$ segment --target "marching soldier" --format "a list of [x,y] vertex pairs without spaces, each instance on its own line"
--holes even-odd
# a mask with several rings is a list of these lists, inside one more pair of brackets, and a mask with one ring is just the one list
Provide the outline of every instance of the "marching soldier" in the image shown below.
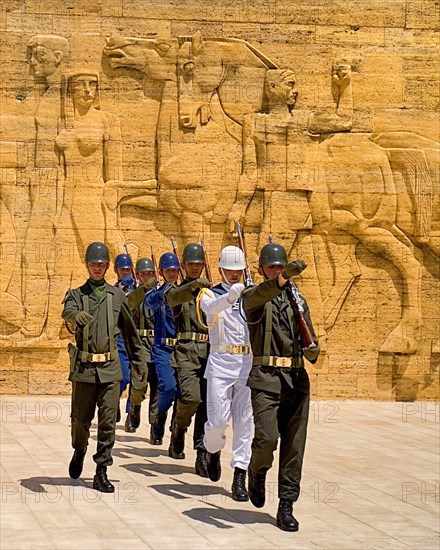
[[207,419],[206,412],[206,384],[204,376],[208,354],[208,335],[206,327],[199,321],[196,310],[196,298],[200,289],[209,286],[209,280],[200,277],[205,266],[205,259],[202,246],[197,243],[190,243],[185,247],[182,257],[182,266],[186,275],[180,285],[171,285],[166,289],[165,296],[172,309],[177,339],[175,347],[175,357],[177,365],[177,372],[181,395],[177,403],[177,411],[174,421],[169,450],[169,456],[175,459],[184,459],[185,434],[193,416],[195,416],[193,439],[194,448],[197,452],[195,467],[196,474],[202,477],[208,477],[206,461],[206,450],[203,443],[204,425]]
[[309,412],[310,388],[308,375],[304,365],[304,357],[313,364],[317,360],[320,350],[310,318],[307,302],[301,296],[304,319],[309,330],[312,342],[308,347],[303,347],[298,323],[286,293],[288,281],[291,277],[300,273],[307,266],[300,260],[288,262],[286,251],[281,245],[270,243],[262,248],[259,258],[259,274],[265,278],[263,283],[250,287],[242,294],[243,306],[249,327],[253,356],[253,366],[247,383],[250,387],[255,426],[255,432],[249,469],[249,494],[252,504],[259,508],[265,505],[265,475],[272,465],[274,452],[280,439],[278,483],[279,505],[277,515],[277,526],[284,531],[297,531],[300,525],[293,515],[292,505],[299,498],[301,474]]
[[220,454],[226,443],[225,431],[232,415],[233,434],[231,466],[234,470],[232,489],[232,498],[237,501],[249,501],[249,496],[246,487],[246,474],[250,460],[253,429],[250,389],[246,384],[252,365],[252,358],[247,324],[239,310],[239,298],[244,286],[240,281],[246,265],[244,255],[241,249],[235,246],[227,246],[221,251],[218,266],[223,282],[210,289],[203,289],[200,306],[207,316],[209,335],[210,349],[205,376],[207,380],[207,413],[208,419],[205,425],[204,444],[207,450],[207,466],[209,478],[213,481],[219,481],[221,474]]
[[[137,289],[129,293],[127,297],[129,306],[135,325],[137,329],[146,353],[148,370],[147,387],[149,386],[149,420],[150,426],[153,425],[157,412],[157,388],[158,384],[156,370],[155,366],[151,359],[151,352],[154,336],[154,314],[151,310],[145,309],[143,303],[146,293],[156,285],[153,261],[149,258],[140,258],[136,263],[136,277],[138,278],[140,285]],[[125,432],[134,433],[140,424],[141,416],[141,402],[138,403],[132,392],[133,383],[133,375],[129,393],[130,407],[125,423]],[[145,400],[145,394],[140,399]]]
[[151,290],[146,296],[144,302],[144,306],[154,312],[155,332],[154,342],[152,350],[152,358],[156,368],[158,381],[157,414],[151,427],[150,436],[150,443],[157,446],[162,444],[168,411],[177,397],[178,387],[174,365],[173,353],[176,340],[176,333],[171,308],[164,298],[164,293],[169,285],[177,283],[180,264],[176,255],[172,253],[165,253],[159,259],[159,272],[164,282],[159,288]]
[[[135,289],[135,282],[132,276],[133,264],[131,258],[128,254],[120,254],[116,256],[114,264],[114,270],[117,276],[117,281],[114,286],[122,289],[126,296]],[[120,385],[120,397],[128,386],[131,379],[131,368],[129,360],[122,338],[119,336],[117,339],[117,346],[122,373],[122,377]],[[120,408],[118,405],[117,418],[116,422],[120,422],[121,416]],[[126,409],[127,414],[130,410],[130,402],[127,398]]]
[[115,431],[116,417],[119,400],[120,381],[122,376],[116,343],[117,336],[122,335],[133,369],[137,372],[140,383],[145,383],[147,374],[145,353],[130,314],[126,298],[123,291],[108,284],[104,278],[110,264],[108,246],[99,242],[94,242],[87,247],[85,260],[89,278],[81,287],[68,291],[64,299],[63,320],[75,326],[76,346],[69,343],[70,367],[69,379],[72,383],[71,435],[74,452],[69,468],[69,476],[75,480],[81,475],[89,438],[91,422],[98,407],[97,453],[92,457],[96,464],[96,473],[93,480],[93,488],[101,492],[110,493],[114,492],[114,485],[108,480],[107,469],[113,462],[111,454],[115,439]]

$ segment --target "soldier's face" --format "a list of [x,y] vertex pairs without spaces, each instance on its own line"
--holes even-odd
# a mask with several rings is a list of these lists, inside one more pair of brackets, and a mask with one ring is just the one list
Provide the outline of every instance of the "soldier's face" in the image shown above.
[[227,284],[232,285],[240,282],[243,272],[242,270],[231,270],[227,269],[219,268],[219,272],[222,277],[223,282]]
[[90,276],[95,280],[99,280],[103,279],[108,269],[110,264],[109,263],[87,262],[86,261],[86,266]]
[[285,265],[275,264],[273,265],[266,265],[259,267],[258,271],[260,275],[262,275],[265,279],[266,280],[271,280],[275,278],[282,272],[285,267]]
[[177,282],[178,278],[178,269],[163,269],[159,271],[161,276],[166,282],[173,284]]
[[145,284],[148,279],[153,278],[155,277],[154,272],[150,271],[145,271],[143,272],[137,272],[137,275],[139,280],[141,284]]
[[196,279],[200,277],[204,268],[205,264],[204,263],[186,262],[182,262],[182,266],[187,276],[192,279]]

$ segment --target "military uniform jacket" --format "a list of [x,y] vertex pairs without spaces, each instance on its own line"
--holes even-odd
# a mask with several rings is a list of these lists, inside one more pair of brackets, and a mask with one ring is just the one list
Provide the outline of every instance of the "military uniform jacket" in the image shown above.
[[[148,291],[143,284],[127,295],[128,303],[133,320],[137,330],[140,331],[142,344],[144,345],[147,357],[147,361],[151,361],[151,353],[154,337],[154,313],[149,309],[144,307],[144,301],[146,294]],[[143,330],[151,331],[149,336],[142,336]]]
[[[292,388],[305,393],[309,393],[310,387],[308,375],[304,367],[304,356],[312,363],[316,362],[320,350],[319,345],[313,350],[303,350],[293,311],[283,289],[279,287],[277,278],[248,288],[242,293],[243,307],[248,322],[252,352],[254,357],[253,364],[247,384],[252,388],[280,394],[282,386],[282,379]],[[262,358],[267,356],[288,357],[294,360],[295,368],[291,368],[264,366]],[[303,297],[304,317],[316,342],[316,338],[311,321],[307,303]]]
[[[208,355],[208,341],[202,342],[189,339],[188,334],[204,335],[208,340],[208,329],[199,322],[196,309],[196,298],[200,289],[192,292],[190,288],[193,279],[185,278],[183,282],[179,285],[169,285],[165,292],[165,297],[172,309],[174,324],[177,335],[177,342],[175,348],[175,358],[179,365],[184,365],[185,361],[198,362],[198,358],[207,359]],[[206,320],[205,315],[201,313],[203,322],[206,326]],[[185,335],[188,337],[181,337]]]
[[[123,291],[106,283],[103,293],[100,297],[94,292],[90,284],[86,282],[82,287],[68,291],[64,300],[64,309],[61,317],[67,322],[76,325],[75,333],[76,347],[71,345],[69,352],[71,356],[70,381],[93,383],[99,382],[104,383],[121,380],[122,376],[116,344],[116,339],[121,333],[132,368],[142,374],[147,372],[145,353],[129,310],[126,297]],[[93,318],[86,327],[75,324],[75,314],[83,310],[88,311]],[[86,354],[102,354],[112,352],[112,358],[102,362],[83,361]]]

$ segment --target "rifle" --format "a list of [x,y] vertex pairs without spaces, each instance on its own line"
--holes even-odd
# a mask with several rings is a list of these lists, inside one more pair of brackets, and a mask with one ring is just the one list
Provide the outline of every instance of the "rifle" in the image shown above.
[[243,271],[244,279],[246,287],[253,285],[252,277],[249,265],[247,261],[247,257],[244,237],[240,224],[237,220],[236,225],[236,229],[238,238],[239,246],[244,253],[245,261],[245,267]]
[[125,245],[123,245],[127,255],[129,256],[131,263],[131,270],[135,288],[139,286],[140,284],[140,282],[137,276],[134,268],[132,259],[128,249],[128,247],[126,243],[123,244]]
[[313,336],[303,314],[304,310],[303,305],[303,301],[301,298],[297,287],[293,281],[289,279],[286,284],[286,293],[294,313],[296,322],[300,335],[303,348],[306,348],[315,343]]
[[153,246],[154,245],[150,244],[151,255],[151,259],[153,264],[154,270],[154,276],[157,282],[157,286],[158,285],[160,284],[159,276],[159,272],[157,266],[156,258]]
[[205,263],[205,272],[206,276],[209,281],[210,289],[214,286],[211,272],[207,253],[204,241],[204,237],[201,240],[201,245],[204,253]]
[[[298,288],[292,279],[288,279],[285,287],[287,296],[293,311],[298,329],[301,337],[302,346],[306,348],[315,343],[313,336],[303,314],[304,310],[303,305],[303,301],[299,294]],[[269,237],[269,243],[273,243],[273,239],[271,235]]]
[[[173,250],[174,255],[175,254],[179,261],[179,265],[181,265],[180,259],[178,255],[177,246],[173,237],[171,236],[170,238]],[[185,276],[181,267],[179,267],[179,275],[182,283],[185,278]]]

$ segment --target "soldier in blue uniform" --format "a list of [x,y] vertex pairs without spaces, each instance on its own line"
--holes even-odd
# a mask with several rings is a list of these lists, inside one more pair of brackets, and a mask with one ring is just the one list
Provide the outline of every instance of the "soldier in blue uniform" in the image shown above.
[[176,341],[176,333],[171,308],[164,298],[164,293],[169,286],[177,282],[180,264],[176,255],[172,253],[165,253],[159,258],[159,272],[164,282],[161,286],[148,292],[144,301],[144,307],[154,312],[155,333],[151,356],[156,368],[158,383],[157,414],[150,432],[150,443],[154,445],[162,444],[168,411],[177,398],[178,392],[178,387],[173,354]]
[[[132,277],[133,265],[131,258],[128,254],[120,254],[115,257],[114,270],[117,276],[117,281],[114,286],[120,288],[124,292],[126,296],[135,289],[135,282]],[[117,342],[117,346],[122,373],[122,378],[120,384],[120,397],[128,386],[131,379],[131,369],[130,364],[124,345],[122,338],[118,337]],[[120,422],[121,418],[120,405],[118,408],[116,422]],[[130,400],[127,398],[126,409],[127,414],[130,410]]]

